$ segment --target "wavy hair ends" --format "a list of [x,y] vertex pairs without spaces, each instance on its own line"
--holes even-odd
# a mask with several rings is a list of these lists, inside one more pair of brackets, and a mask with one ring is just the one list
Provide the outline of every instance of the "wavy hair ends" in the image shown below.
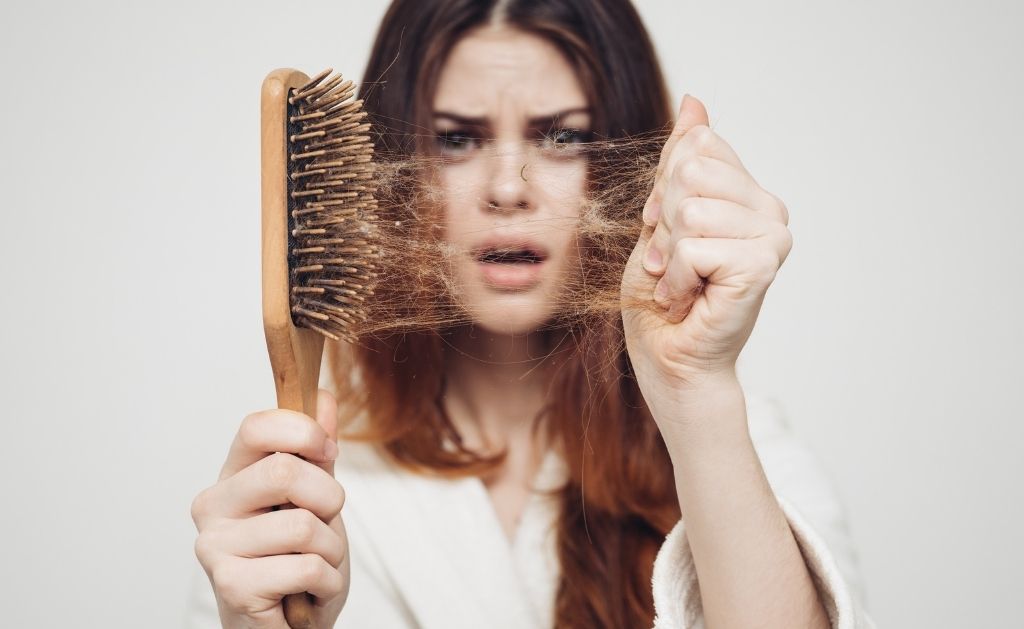
[[[381,23],[360,90],[390,184],[382,187],[380,206],[387,221],[409,225],[410,255],[388,271],[392,288],[384,287],[383,303],[404,303],[408,319],[431,323],[364,335],[357,344],[328,343],[328,359],[343,418],[349,418],[343,438],[371,442],[397,465],[414,472],[448,478],[487,474],[501,465],[507,452],[483,453],[466,448],[440,403],[445,385],[443,337],[456,317],[445,294],[444,280],[427,267],[436,260],[416,256],[417,243],[432,243],[429,222],[421,221],[422,213],[438,211],[417,185],[419,155],[427,155],[433,87],[450,50],[460,38],[474,28],[497,22],[539,35],[557,46],[577,70],[592,107],[595,136],[608,143],[588,162],[594,201],[585,205],[582,238],[594,263],[586,284],[597,293],[576,296],[592,306],[543,332],[557,341],[557,373],[548,405],[535,426],[563,456],[570,474],[564,486],[553,492],[559,504],[556,543],[561,574],[555,596],[553,626],[560,628],[615,629],[653,626],[652,562],[665,536],[680,517],[671,463],[663,441],[638,388],[626,353],[616,295],[623,265],[639,233],[639,218],[664,137],[672,123],[672,108],[653,46],[636,10],[628,0],[394,0]],[[395,306],[380,316],[402,318]],[[404,299],[386,295],[388,290],[401,291]]]

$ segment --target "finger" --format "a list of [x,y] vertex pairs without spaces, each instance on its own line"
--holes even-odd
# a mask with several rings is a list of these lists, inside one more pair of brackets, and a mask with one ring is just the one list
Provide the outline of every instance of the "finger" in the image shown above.
[[[670,175],[680,162],[692,157],[701,156],[710,157],[731,165],[750,176],[749,172],[743,164],[738,155],[730,145],[707,125],[695,125],[680,140],[666,160],[665,173]],[[667,177],[662,177],[660,184],[663,188],[669,184]]]
[[313,512],[323,521],[328,522],[339,513],[344,503],[344,490],[334,476],[317,466],[294,455],[286,453],[276,453],[265,457],[234,475],[223,480],[204,492],[203,503],[211,506],[206,513],[222,517],[249,517],[274,506],[290,503]]
[[679,164],[672,173],[672,184],[663,201],[664,208],[644,256],[644,268],[652,275],[662,275],[671,253],[670,248],[673,242],[671,236],[680,208],[687,199],[698,197],[721,199],[756,210],[763,207],[765,215],[778,217],[776,198],[765,191],[743,170],[714,158],[697,156]]
[[712,290],[725,290],[736,300],[760,299],[773,280],[780,264],[776,253],[761,241],[726,238],[684,238],[674,244],[672,258],[664,275],[655,288],[655,301],[668,310],[668,319],[673,322],[681,321],[699,292]]
[[662,150],[656,172],[656,177],[662,174],[676,146],[693,127],[710,124],[705,106],[699,100],[686,93],[681,101],[679,110],[677,114],[677,118]]
[[655,175],[655,185],[643,209],[643,221],[650,226],[655,224],[659,210],[658,205],[661,201],[663,189],[657,184],[661,179],[667,163],[676,145],[693,126],[710,123],[705,106],[697,99],[686,93],[681,102],[677,119],[661,153]]
[[[730,201],[701,197],[688,197],[673,212],[671,233],[666,229],[657,230],[654,236],[660,241],[652,246],[659,256],[661,251],[672,252],[673,244],[684,238],[710,238],[765,239],[777,253],[781,261],[785,260],[792,246],[792,236],[788,229],[776,221],[750,209]],[[671,255],[662,265],[662,275],[666,265],[671,264]]]
[[337,532],[307,509],[285,509],[235,521],[231,525],[217,528],[208,533],[211,538],[206,544],[229,555],[246,558],[252,558],[293,553],[310,553],[319,555],[333,567],[339,566],[345,555],[344,542]]
[[666,192],[662,206],[665,210],[662,217],[670,229],[675,215],[673,211],[687,198],[695,196],[727,200],[760,212],[780,222],[782,217],[777,213],[777,205],[775,197],[766,192],[745,170],[715,158],[697,155],[678,163],[670,174],[671,184]]
[[338,406],[337,401],[333,394],[328,390],[321,388],[318,393],[316,419],[317,423],[327,436],[325,455],[330,455],[327,460],[313,461],[320,467],[332,475],[334,474],[336,457],[338,452],[337,441]]
[[337,452],[333,440],[319,423],[303,413],[282,409],[270,409],[251,414],[244,419],[230,448],[228,456],[220,475],[221,479],[227,478],[272,453],[277,452],[293,453],[315,461],[326,461]]
[[663,275],[655,286],[653,296],[655,302],[666,310],[672,310],[670,321],[675,322],[682,319],[675,318],[683,307],[693,303],[703,289],[704,283],[686,252],[677,243],[669,260]]
[[282,598],[289,594],[308,592],[318,599],[317,604],[322,605],[342,592],[342,576],[337,568],[327,563],[321,556],[314,554],[297,554],[293,555],[280,555],[247,560],[257,563],[256,571],[259,576],[258,585],[271,596]]
[[670,244],[684,237],[734,238],[750,239],[765,238],[776,244],[782,258],[782,251],[791,237],[789,230],[779,222],[761,213],[731,201],[704,197],[687,197],[672,212]]
[[735,168],[737,177],[743,180],[745,188],[749,189],[749,207],[765,213],[787,226],[789,218],[788,210],[778,197],[763,189],[744,166],[736,153],[722,138],[705,126],[697,124],[680,141],[669,158],[665,171],[667,175],[662,177],[657,184],[664,189],[663,200],[659,207],[671,207],[665,196],[670,195],[673,182],[672,175],[682,162],[697,157],[708,157],[722,162]]
[[[687,238],[761,239],[777,254],[780,264],[785,261],[792,247],[792,234],[785,226],[763,214],[730,201],[701,197],[688,197],[675,210],[672,231],[666,242],[658,245],[664,251],[672,252],[674,243]],[[692,292],[691,284],[696,285],[697,281],[692,276],[680,280],[686,293]],[[671,254],[665,264],[673,265]],[[663,237],[667,230],[661,230],[659,237]]]
[[317,604],[322,605],[342,593],[344,583],[340,571],[315,554],[292,554],[246,559],[237,558],[224,561],[213,571],[212,578],[213,584],[227,604],[236,610],[248,612],[269,610],[278,604],[283,597],[289,594],[308,592],[314,596]]

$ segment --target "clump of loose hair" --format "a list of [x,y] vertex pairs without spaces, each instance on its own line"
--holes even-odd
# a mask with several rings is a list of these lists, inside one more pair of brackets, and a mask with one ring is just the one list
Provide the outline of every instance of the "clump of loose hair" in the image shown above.
[[[377,192],[375,243],[381,253],[374,293],[365,305],[368,317],[348,326],[358,340],[370,337],[472,324],[472,317],[462,305],[453,268],[457,257],[466,255],[444,239],[443,197],[422,180],[443,165],[443,158],[430,155],[402,155],[379,150],[375,153]],[[651,299],[624,298],[620,286],[626,264],[643,227],[641,216],[643,205],[651,189],[661,147],[667,136],[663,131],[640,137],[597,139],[571,150],[581,151],[588,163],[588,190],[579,203],[579,219],[569,222],[564,218],[528,219],[531,231],[569,230],[574,234],[581,261],[577,270],[564,277],[554,319],[540,329],[560,329],[617,313],[624,307],[644,308],[661,312]],[[388,133],[378,127],[374,134]],[[531,169],[527,161],[523,171]]]

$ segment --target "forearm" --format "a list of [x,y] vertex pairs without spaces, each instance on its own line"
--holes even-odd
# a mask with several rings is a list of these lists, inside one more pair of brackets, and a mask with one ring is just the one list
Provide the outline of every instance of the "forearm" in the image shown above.
[[658,417],[674,467],[676,489],[699,582],[706,626],[710,629],[755,628],[827,628],[829,623],[786,518],[769,485],[748,433],[744,393],[735,378],[723,378],[687,395],[687,401],[672,405],[674,417]]

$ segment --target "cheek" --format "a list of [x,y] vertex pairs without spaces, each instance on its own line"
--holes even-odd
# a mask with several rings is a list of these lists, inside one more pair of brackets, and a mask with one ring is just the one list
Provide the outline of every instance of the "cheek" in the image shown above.
[[578,255],[578,233],[582,211],[586,202],[588,176],[585,164],[576,161],[550,164],[545,165],[543,177],[538,172],[537,188],[540,192],[545,210],[544,214],[550,221],[550,229],[548,235],[552,240],[551,244],[564,254],[563,259],[575,260]]
[[587,171],[585,163],[581,160],[542,159],[527,165],[523,172],[524,176],[537,192],[542,201],[552,214],[563,216],[577,214],[585,195],[587,182]]
[[431,188],[431,196],[436,208],[436,221],[443,230],[443,237],[450,242],[458,242],[469,232],[473,230],[472,223],[479,215],[478,204],[481,192],[479,188],[479,175],[471,164],[442,167],[435,173]]

